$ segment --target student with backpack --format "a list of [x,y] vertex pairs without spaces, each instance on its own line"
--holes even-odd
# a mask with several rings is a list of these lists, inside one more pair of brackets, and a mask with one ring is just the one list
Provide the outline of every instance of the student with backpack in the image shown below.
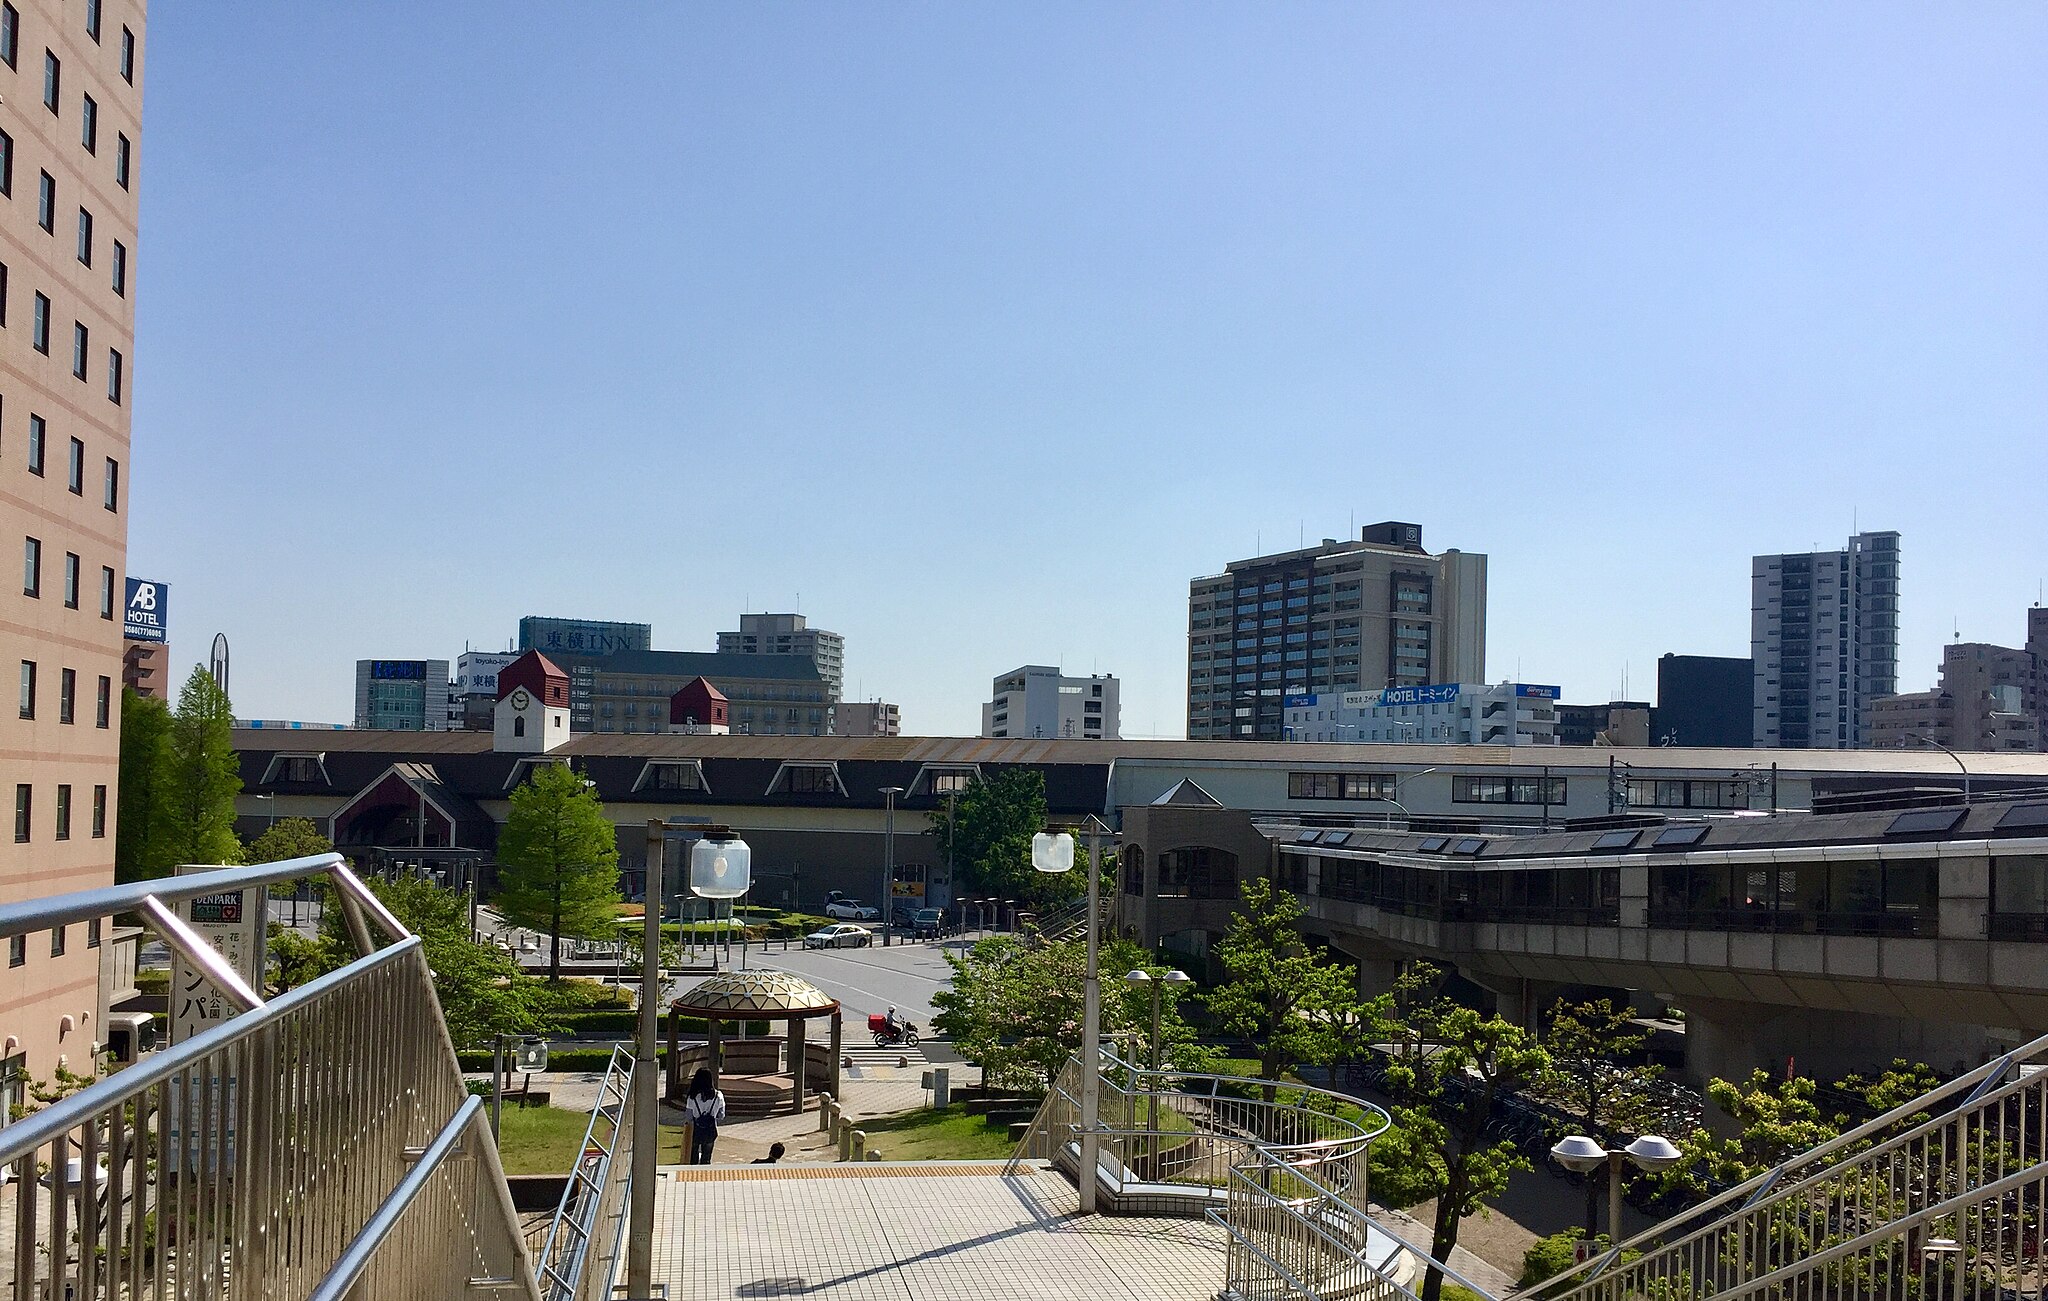
[[684,1114],[691,1127],[690,1164],[710,1164],[719,1125],[726,1116],[726,1102],[721,1092],[715,1088],[712,1075],[708,1068],[699,1068],[693,1076],[684,1107]]

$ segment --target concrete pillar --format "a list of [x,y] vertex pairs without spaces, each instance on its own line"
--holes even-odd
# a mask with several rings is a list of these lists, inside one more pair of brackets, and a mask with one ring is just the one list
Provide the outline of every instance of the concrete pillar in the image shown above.
[[792,1015],[789,1026],[787,1051],[790,1059],[790,1072],[793,1078],[793,1111],[800,1114],[806,1106],[806,1065],[804,1047],[805,1021],[800,1017]]
[[671,1007],[667,1013],[667,1029],[666,1096],[669,1101],[679,1101],[683,1095],[684,1087],[681,1081],[679,1054],[679,1031],[677,1014]]
[[720,1023],[716,1017],[707,1017],[708,1064],[715,1079],[722,1074],[722,1059]]
[[832,1014],[830,1040],[830,1091],[836,1099],[843,1096],[841,1073],[842,1051],[842,1010],[835,1008]]

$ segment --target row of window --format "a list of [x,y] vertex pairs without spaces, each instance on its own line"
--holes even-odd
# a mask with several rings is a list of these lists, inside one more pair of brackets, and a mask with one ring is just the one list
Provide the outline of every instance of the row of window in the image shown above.
[[[37,599],[41,598],[43,547],[41,540],[34,537],[25,537],[24,553],[23,588],[25,597]],[[66,608],[80,609],[81,567],[80,557],[75,553],[65,552],[63,573],[63,601]],[[115,619],[115,570],[102,566],[100,578],[99,616],[107,621]]]
[[1566,779],[1558,777],[1522,776],[1457,776],[1452,778],[1452,798],[1456,803],[1562,805],[1566,803]]
[[[28,421],[26,445],[26,461],[29,472],[39,477],[46,476],[48,446],[50,441],[48,422],[39,414],[31,412]],[[68,440],[66,471],[66,489],[75,496],[85,496],[87,449],[83,440],[73,437]],[[118,512],[120,501],[120,464],[115,458],[107,457],[103,459],[102,504],[106,511]],[[0,399],[0,417],[4,417],[4,399]]]
[[[0,60],[13,70],[17,67],[21,21],[17,7],[11,3],[0,3]],[[124,81],[133,84],[137,49],[135,35],[125,24],[121,29],[119,48],[119,72]],[[89,38],[97,45],[102,41],[102,0],[85,0],[83,26]],[[57,111],[52,80],[46,75],[45,103],[53,112]]]
[[1324,772],[1290,772],[1288,776],[1289,799],[1362,800],[1391,800],[1395,798],[1396,776],[1389,773]]
[[[24,966],[27,960],[27,936],[17,934],[9,938],[9,949],[8,964],[10,968]],[[57,927],[50,932],[50,956],[62,957],[67,949],[67,927]],[[92,918],[86,924],[86,939],[88,948],[98,948],[102,941],[102,919]]]
[[[54,317],[53,302],[47,295],[38,291],[34,296],[30,343],[39,354],[51,355],[51,333]],[[72,371],[75,379],[89,381],[92,350],[90,328],[82,322],[74,320]],[[125,356],[119,349],[109,347],[107,351],[106,372],[108,400],[118,405],[123,402],[125,389]],[[126,278],[126,249],[116,241],[115,246],[115,285],[117,292],[125,293]],[[7,296],[8,268],[0,262],[0,328],[7,324]],[[81,209],[82,222],[90,219]]]
[[[15,843],[27,843],[32,839],[34,792],[32,784],[23,783],[16,786]],[[73,788],[69,783],[56,785],[54,839],[62,841],[72,838]],[[105,838],[107,816],[107,785],[96,785],[92,788],[90,822],[92,838]]]
[[[19,708],[19,717],[25,721],[37,718],[39,669],[37,661],[23,660],[21,664]],[[69,667],[60,668],[58,696],[58,722],[63,725],[75,724],[77,685],[77,671]],[[95,728],[109,728],[112,702],[111,680],[108,676],[98,676],[95,703]]]

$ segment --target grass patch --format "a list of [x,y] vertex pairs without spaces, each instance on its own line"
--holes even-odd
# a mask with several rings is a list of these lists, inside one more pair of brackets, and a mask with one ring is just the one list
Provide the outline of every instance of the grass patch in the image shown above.
[[[590,1113],[553,1107],[518,1108],[509,1098],[503,1107],[499,1137],[500,1158],[506,1174],[568,1174],[582,1153],[582,1142],[590,1120]],[[680,1165],[684,1160],[685,1129],[664,1125],[659,1128],[659,1163]]]
[[1016,1147],[1010,1138],[1007,1123],[991,1125],[981,1116],[971,1114],[959,1103],[940,1110],[923,1108],[902,1114],[859,1121],[855,1126],[867,1132],[870,1145],[880,1149],[885,1160],[958,1160],[1005,1159],[1012,1155]]

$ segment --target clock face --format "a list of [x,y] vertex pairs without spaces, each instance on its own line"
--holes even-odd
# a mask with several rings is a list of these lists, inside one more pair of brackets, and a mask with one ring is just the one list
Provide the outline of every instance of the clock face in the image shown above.
[[524,688],[517,688],[511,697],[511,702],[516,710],[525,710],[531,702],[531,697]]

